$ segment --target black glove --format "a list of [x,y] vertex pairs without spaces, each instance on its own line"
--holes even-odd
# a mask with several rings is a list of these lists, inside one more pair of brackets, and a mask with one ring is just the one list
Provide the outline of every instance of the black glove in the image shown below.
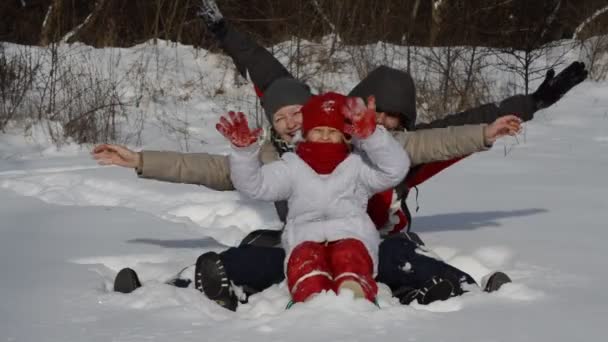
[[199,11],[197,12],[197,16],[202,19],[206,26],[209,31],[215,35],[217,39],[221,41],[226,34],[227,30],[224,18],[215,1],[213,0],[200,0]]
[[558,75],[554,77],[555,73],[554,69],[548,70],[544,81],[532,95],[533,99],[536,101],[537,109],[547,108],[556,102],[566,93],[575,86],[583,81],[587,78],[588,73],[583,62],[574,62],[565,69],[561,71]]

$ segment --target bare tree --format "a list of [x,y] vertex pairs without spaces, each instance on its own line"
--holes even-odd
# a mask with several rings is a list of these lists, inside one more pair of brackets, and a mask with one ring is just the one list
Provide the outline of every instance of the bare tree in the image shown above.
[[38,57],[30,52],[27,48],[19,48],[18,52],[7,53],[4,45],[0,43],[0,131],[4,131],[7,124],[12,120],[21,119],[23,115],[23,105],[27,98],[27,94],[31,89],[40,67],[40,61]]
[[582,22],[579,25],[574,31],[574,33],[572,39],[577,40],[582,31],[596,19],[601,15],[608,12],[608,5],[595,11],[592,15],[587,18]]

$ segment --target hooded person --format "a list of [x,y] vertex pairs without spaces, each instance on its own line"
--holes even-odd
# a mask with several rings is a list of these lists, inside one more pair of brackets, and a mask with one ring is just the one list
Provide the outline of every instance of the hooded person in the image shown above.
[[[374,279],[378,266],[378,248],[380,240],[375,226],[365,211],[367,201],[373,194],[395,186],[404,178],[409,168],[409,158],[400,146],[383,127],[375,125],[375,112],[366,108],[360,99],[348,98],[333,92],[312,97],[302,109],[304,117],[302,127],[303,141],[298,144],[294,153],[284,153],[280,161],[261,166],[258,159],[259,148],[253,144],[256,140],[256,133],[249,130],[243,114],[230,113],[231,122],[225,118],[221,118],[217,128],[236,147],[230,157],[231,177],[237,190],[255,199],[270,200],[287,200],[290,208],[282,238],[282,245],[286,252],[285,269],[288,287],[294,302],[303,302],[318,292],[331,290],[338,293],[347,287],[358,296],[374,301],[377,291],[377,286]],[[369,162],[364,161],[359,153],[351,153],[345,133],[352,134]],[[345,119],[352,123],[346,124]]]
[[409,131],[414,131],[417,117],[416,108],[416,89],[412,78],[409,73],[396,69],[385,66],[379,66],[367,75],[356,87],[352,89],[348,96],[357,97],[365,99],[372,95],[375,96],[376,104],[377,120],[383,119],[383,116],[395,118],[399,126]]

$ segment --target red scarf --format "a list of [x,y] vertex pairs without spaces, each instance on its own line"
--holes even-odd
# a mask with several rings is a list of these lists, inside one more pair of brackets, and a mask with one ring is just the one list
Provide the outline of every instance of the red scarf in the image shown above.
[[315,171],[319,174],[330,174],[340,163],[346,159],[350,152],[347,144],[343,143],[330,143],[308,142],[305,141],[298,144],[296,150],[296,154],[301,158]]

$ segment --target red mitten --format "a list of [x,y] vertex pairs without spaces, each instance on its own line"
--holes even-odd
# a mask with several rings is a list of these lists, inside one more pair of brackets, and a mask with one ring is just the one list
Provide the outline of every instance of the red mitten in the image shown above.
[[235,146],[240,147],[246,147],[251,145],[256,142],[258,137],[262,131],[261,128],[254,129],[253,131],[249,128],[247,120],[242,112],[235,113],[231,110],[228,114],[232,123],[224,117],[220,117],[220,122],[216,125],[216,129]]
[[350,120],[351,124],[346,126],[345,132],[361,139],[365,139],[374,133],[376,125],[375,97],[371,95],[368,99],[368,105],[366,106],[363,100],[357,97],[351,97],[346,100],[346,104],[343,108],[343,114],[346,119]]

